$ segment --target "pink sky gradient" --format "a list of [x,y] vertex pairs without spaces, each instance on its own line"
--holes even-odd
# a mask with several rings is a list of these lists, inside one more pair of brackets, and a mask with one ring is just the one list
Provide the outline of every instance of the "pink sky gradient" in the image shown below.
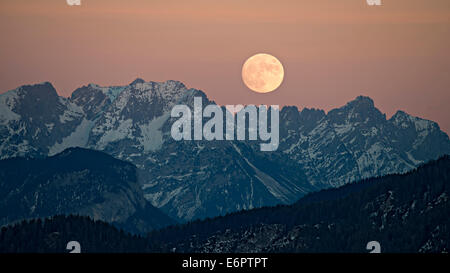
[[[139,77],[149,81],[180,80],[190,87],[200,89],[219,104],[270,104],[291,105],[329,110],[340,106],[360,95],[371,96],[378,108],[390,117],[396,110],[403,110],[413,115],[437,121],[443,130],[450,133],[450,0],[382,0],[383,7],[369,7],[364,0],[279,0],[275,1],[253,0],[82,0],[81,7],[69,7],[64,0],[0,0],[0,91],[4,92],[22,85],[47,81],[51,81],[61,95],[69,96],[74,89],[89,83],[104,85],[124,85]],[[283,64],[286,73],[284,82],[275,92],[264,94],[255,93],[246,88],[241,79],[241,68],[246,59],[255,53],[268,53],[277,57]]]

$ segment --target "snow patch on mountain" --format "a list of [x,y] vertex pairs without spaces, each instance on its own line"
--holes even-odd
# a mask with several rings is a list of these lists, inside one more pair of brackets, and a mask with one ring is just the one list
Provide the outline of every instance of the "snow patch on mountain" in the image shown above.
[[66,108],[63,113],[63,114],[59,116],[59,120],[61,124],[72,121],[79,118],[84,115],[83,111],[80,107],[73,103],[70,103],[67,99],[60,97],[59,96],[59,101],[62,105],[66,106]]
[[111,143],[127,138],[132,137],[133,131],[133,121],[132,119],[129,119],[125,120],[120,120],[119,124],[117,128],[112,128],[112,125],[110,125],[111,130],[106,130],[104,131],[100,129],[96,128],[93,129],[93,133],[98,134],[102,134],[100,139],[98,142],[96,147],[101,150],[105,148],[107,144]]
[[94,121],[86,120],[88,119],[83,119],[83,120],[70,135],[64,138],[61,142],[57,142],[49,148],[49,156],[51,156],[59,153],[70,147],[86,147],[89,138],[89,134],[94,124]]
[[161,148],[164,141],[163,138],[163,134],[161,128],[170,116],[168,112],[160,117],[153,119],[150,123],[146,124],[139,125],[141,132],[141,136],[143,136],[139,138],[140,143],[143,148],[145,152],[155,151]]
[[163,207],[167,204],[174,198],[180,194],[184,189],[184,187],[179,187],[172,190],[169,192],[158,192],[149,194],[145,194],[144,197],[154,205],[154,206]]
[[109,97],[110,101],[110,102],[114,102],[119,95],[125,88],[126,87],[122,87],[118,86],[120,87],[111,87],[106,89],[102,89],[103,93],[105,94]]
[[18,98],[16,90],[12,90],[0,95],[0,124],[6,124],[10,122],[11,121],[16,121],[20,120],[20,115],[12,111]]

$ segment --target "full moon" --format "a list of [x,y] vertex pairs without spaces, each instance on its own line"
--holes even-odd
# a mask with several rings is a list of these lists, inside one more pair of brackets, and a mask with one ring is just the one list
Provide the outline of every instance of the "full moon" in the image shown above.
[[271,55],[262,53],[251,56],[246,61],[243,66],[242,71],[242,77],[243,81],[248,88],[256,92],[261,93],[266,93],[271,92],[278,88],[281,84],[283,80],[284,76],[284,71],[283,67],[281,63],[278,59]]

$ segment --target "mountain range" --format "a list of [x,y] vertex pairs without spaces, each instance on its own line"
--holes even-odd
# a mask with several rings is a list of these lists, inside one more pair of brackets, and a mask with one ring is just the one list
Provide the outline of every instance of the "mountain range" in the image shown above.
[[130,162],[137,167],[137,177],[145,199],[171,217],[179,221],[186,221],[221,215],[238,210],[293,203],[308,193],[330,187],[336,187],[366,178],[395,173],[404,173],[428,161],[450,153],[450,142],[447,134],[441,131],[437,123],[409,115],[401,110],[388,119],[377,109],[370,98],[361,96],[343,106],[326,113],[322,110],[285,106],[280,111],[280,144],[278,150],[273,152],[261,152],[256,141],[174,141],[169,133],[174,119],[170,117],[172,106],[183,103],[193,109],[193,97],[201,97],[204,105],[215,103],[202,91],[188,88],[179,81],[147,82],[138,78],[127,85],[106,87],[90,84],[76,89],[69,98],[60,97],[49,82],[23,86],[0,95],[0,158],[5,159],[24,156],[38,158],[56,155],[71,147],[80,147],[104,152],[118,159]]

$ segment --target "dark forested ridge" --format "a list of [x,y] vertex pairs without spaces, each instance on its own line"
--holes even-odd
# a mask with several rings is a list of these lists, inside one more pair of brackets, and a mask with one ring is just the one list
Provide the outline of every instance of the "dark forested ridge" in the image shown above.
[[0,253],[67,253],[71,250],[66,249],[67,243],[71,241],[76,241],[80,243],[81,248],[81,252],[89,253],[98,252],[104,253],[117,252],[129,252],[133,253],[149,251],[149,247],[146,240],[137,235],[132,235],[105,222],[101,221],[95,221],[88,217],[71,215],[67,216],[60,215],[43,219],[25,220],[14,225],[2,228],[0,234]]
[[174,226],[151,232],[146,238],[129,235],[103,222],[95,222],[85,217],[65,216],[54,217],[45,221],[36,220],[2,228],[0,236],[0,252],[67,252],[64,245],[71,240],[80,241],[83,252],[243,252],[366,252],[366,244],[370,241],[380,241],[382,252],[448,252],[450,248],[450,221],[448,217],[450,210],[449,196],[450,186],[450,156],[445,156],[440,159],[424,165],[409,173],[369,179],[335,189],[325,190],[307,195],[292,206],[277,206],[238,212],[221,217]]

